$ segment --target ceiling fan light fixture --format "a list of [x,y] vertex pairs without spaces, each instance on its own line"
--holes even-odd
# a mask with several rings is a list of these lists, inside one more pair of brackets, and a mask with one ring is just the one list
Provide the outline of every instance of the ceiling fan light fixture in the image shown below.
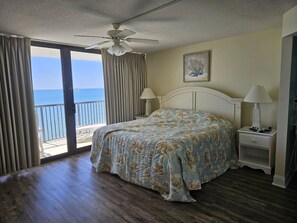
[[122,46],[118,44],[114,44],[114,45],[108,48],[107,51],[109,54],[117,56],[121,56],[125,54],[127,52],[128,52],[125,47]]

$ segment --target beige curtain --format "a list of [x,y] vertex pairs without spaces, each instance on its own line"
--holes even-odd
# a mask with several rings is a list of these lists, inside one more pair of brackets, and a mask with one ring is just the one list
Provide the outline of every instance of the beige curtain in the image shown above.
[[104,77],[105,98],[106,104],[106,118],[107,124],[115,123],[133,120],[135,117],[135,115],[144,114],[144,100],[140,100],[140,97],[144,88],[146,87],[146,72],[145,55],[128,53],[122,56],[113,56],[109,54],[106,50],[102,50],[103,73]]
[[26,168],[39,164],[40,161],[39,154],[37,130],[33,98],[31,70],[30,41],[29,39],[21,38],[16,38],[4,36],[0,36],[0,175]]

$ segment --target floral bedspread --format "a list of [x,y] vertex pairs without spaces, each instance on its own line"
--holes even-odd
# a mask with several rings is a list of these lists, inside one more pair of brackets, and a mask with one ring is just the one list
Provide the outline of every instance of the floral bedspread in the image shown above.
[[151,114],[149,118],[109,125],[98,129],[94,133],[90,159],[97,172],[108,172],[116,174],[126,181],[148,188],[158,191],[166,200],[173,201],[189,202],[196,201],[190,195],[189,190],[194,190],[201,189],[201,184],[209,181],[224,173],[227,169],[236,163],[235,142],[233,128],[230,122],[219,116],[206,112],[176,109],[159,109]]

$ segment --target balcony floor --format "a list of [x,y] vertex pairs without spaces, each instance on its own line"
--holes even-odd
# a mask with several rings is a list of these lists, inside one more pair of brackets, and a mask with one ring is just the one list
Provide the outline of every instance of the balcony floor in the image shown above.
[[[41,160],[43,158],[65,153],[68,151],[67,146],[67,141],[66,137],[62,138],[48,141],[42,143],[42,145],[40,142],[40,156]],[[86,126],[77,128],[76,130],[77,136],[76,134],[77,144],[77,148],[83,147],[86,146],[91,145],[92,141],[92,137],[93,133],[96,129],[106,125],[104,122],[103,124],[99,124]]]

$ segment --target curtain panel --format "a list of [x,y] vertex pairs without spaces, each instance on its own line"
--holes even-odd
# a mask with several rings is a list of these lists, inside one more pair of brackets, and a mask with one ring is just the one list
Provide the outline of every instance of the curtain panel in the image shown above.
[[30,39],[24,38],[17,38],[4,36],[0,36],[0,175],[1,175],[16,171],[36,165],[40,164],[37,129],[32,87],[31,62],[30,48],[31,44]]
[[146,87],[146,70],[145,55],[128,53],[122,56],[114,56],[109,54],[106,50],[102,50],[103,73],[104,79],[105,98],[106,108],[106,118],[107,124],[115,123],[133,120],[135,117],[135,115],[144,114],[144,100],[140,100],[140,97],[144,88]]

